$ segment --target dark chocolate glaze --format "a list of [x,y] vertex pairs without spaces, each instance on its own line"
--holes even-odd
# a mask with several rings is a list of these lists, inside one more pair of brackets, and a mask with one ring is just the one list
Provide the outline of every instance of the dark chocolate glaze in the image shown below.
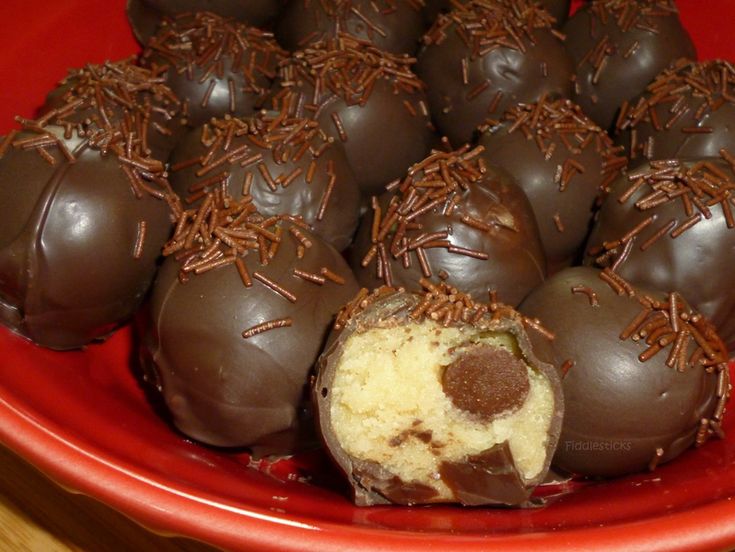
[[141,44],[145,44],[155,34],[163,18],[189,12],[210,12],[220,16],[235,19],[246,24],[257,27],[263,27],[270,23],[275,18],[282,8],[285,0],[131,0],[127,0],[126,12],[134,34],[136,38]]
[[[272,454],[288,454],[299,443],[283,439],[278,450],[272,439],[298,431],[299,413],[308,376],[316,360],[335,313],[358,290],[353,276],[338,252],[315,235],[302,231],[313,243],[300,260],[297,255],[297,244],[285,230],[277,255],[263,266],[253,254],[243,257],[252,275],[257,271],[294,294],[297,301],[291,302],[254,278],[251,287],[245,287],[234,265],[228,265],[193,275],[184,283],[179,279],[181,266],[172,256],[164,262],[155,284],[151,299],[149,333],[145,340],[149,349],[142,356],[150,362],[147,372],[165,400],[177,428],[186,435],[201,442],[217,446],[252,446],[270,444]],[[319,285],[295,276],[293,270],[298,269],[317,274],[324,265],[345,279],[342,285],[330,281]],[[269,329],[246,339],[242,332],[264,322],[287,317],[292,320],[291,326]]]
[[[465,148],[456,152],[434,152],[425,160],[412,168],[402,185],[425,182],[442,183],[450,190],[456,181],[465,181],[466,188],[450,192],[434,207],[408,220],[411,214],[402,215],[405,221],[419,223],[421,228],[407,228],[405,235],[408,241],[421,240],[423,236],[440,232],[445,235],[432,240],[437,246],[422,247],[430,271],[425,273],[418,257],[418,249],[409,251],[410,265],[406,268],[400,246],[392,247],[396,231],[386,231],[385,237],[374,242],[372,228],[376,210],[372,209],[364,214],[349,255],[350,263],[361,285],[372,288],[385,284],[405,287],[410,290],[419,289],[421,277],[442,278],[448,283],[466,291],[478,300],[485,299],[489,291],[496,291],[500,300],[515,306],[544,279],[546,263],[531,206],[522,190],[504,170],[491,167],[482,168],[476,157],[481,148],[471,151]],[[377,203],[384,219],[391,203],[398,205],[405,201],[409,192],[394,191],[384,194]],[[378,274],[379,253],[364,262],[372,247],[385,247],[389,271]],[[449,246],[467,249],[466,253],[449,251]],[[454,194],[456,203],[449,214],[448,204]],[[440,166],[446,166],[446,180],[442,180]],[[465,171],[464,162],[470,168]]]
[[[684,157],[717,157],[722,147],[735,152],[735,97],[730,83],[735,79],[735,70],[730,62],[719,60],[692,62],[682,60],[673,68],[665,70],[657,76],[644,93],[629,102],[618,118],[616,126],[616,142],[625,146],[632,159],[660,159]],[[723,88],[723,75],[726,83]]]
[[382,50],[393,53],[415,54],[419,46],[419,40],[425,29],[419,1],[406,0],[395,2],[391,0],[324,0],[320,1],[304,0],[290,0],[278,20],[275,33],[278,42],[285,48],[292,51],[301,49],[311,44],[327,38],[336,38],[339,33],[346,33],[369,41]]
[[[694,204],[691,215],[687,213],[683,198],[677,195],[671,200],[648,208],[640,201],[654,192],[655,174],[663,162],[654,161],[643,165],[627,178],[621,178],[613,184],[609,196],[603,204],[588,243],[586,263],[609,266],[622,255],[617,271],[626,279],[636,284],[657,289],[681,292],[695,309],[711,320],[730,347],[735,346],[735,293],[731,271],[726,268],[735,264],[735,222],[726,214],[733,210],[732,204],[724,206],[721,202],[704,207],[704,215]],[[705,161],[683,161],[669,169],[671,187],[683,189],[686,182],[693,181],[695,185],[707,176],[724,191],[735,185],[735,174],[731,165],[721,160],[710,159]],[[632,238],[629,252],[619,241],[651,216],[656,218]],[[624,202],[619,200],[635,181],[637,175],[644,176],[645,183]],[[653,238],[659,230],[667,227],[673,219],[677,222],[662,237],[646,248],[646,242]],[[690,228],[677,235],[691,217],[702,219]],[[702,203],[708,203],[713,197],[704,193]],[[695,198],[695,192],[689,191],[686,198]]]
[[679,58],[697,59],[695,48],[687,32],[682,26],[673,0],[594,0],[584,4],[568,21],[562,30],[566,36],[565,46],[572,57],[576,68],[575,99],[589,117],[607,131],[612,126],[621,105],[643,91],[655,76]]
[[[356,181],[342,148],[332,142],[313,120],[298,118],[282,118],[273,113],[260,113],[249,119],[213,120],[210,125],[192,131],[180,142],[171,157],[171,185],[174,190],[189,201],[197,196],[199,190],[211,190],[224,182],[230,195],[241,196],[246,182],[252,177],[249,192],[259,212],[266,216],[285,214],[301,216],[314,232],[341,251],[350,244],[358,222],[360,194]],[[196,207],[202,200],[196,200],[189,204]],[[208,180],[212,185],[201,188]],[[208,160],[204,165],[196,159]]]
[[[663,293],[637,290],[634,298],[624,292],[620,295],[599,277],[599,271],[589,267],[574,267],[559,272],[531,293],[520,307],[522,314],[537,317],[556,335],[553,345],[557,355],[557,367],[565,364],[568,371],[562,381],[566,409],[561,436],[554,460],[555,467],[574,473],[589,476],[613,477],[644,470],[674,458],[697,441],[702,442],[718,427],[722,412],[718,406],[726,397],[717,398],[719,371],[723,374],[723,389],[727,389],[727,358],[723,348],[719,349],[718,365],[714,373],[708,373],[704,366],[686,360],[683,371],[666,365],[672,348],[671,343],[644,362],[638,358],[650,346],[636,334],[624,340],[620,336],[644,309],[638,299],[646,295],[660,301],[667,300]],[[697,345],[691,339],[685,350],[687,360]],[[702,418],[705,422],[703,437],[698,437]],[[691,312],[680,300],[680,312]]]
[[482,156],[489,163],[507,170],[528,196],[539,226],[541,239],[551,272],[571,264],[578,259],[580,251],[588,235],[596,199],[626,165],[626,157],[616,150],[606,133],[585,116],[577,105],[568,100],[560,100],[553,102],[545,101],[515,106],[506,112],[499,123],[492,125],[480,135],[479,144],[485,147]]
[[[344,37],[339,40],[323,41],[295,54],[290,60],[283,64],[269,104],[277,110],[285,109],[294,116],[315,118],[325,132],[342,144],[361,190],[366,195],[381,193],[390,181],[403,175],[409,166],[424,157],[436,140],[428,113],[425,86],[411,71],[412,58],[385,53],[362,41]],[[328,54],[328,61],[324,63],[324,56]]]
[[[571,0],[539,0],[540,4],[549,11],[556,21],[554,25],[558,27],[564,23],[569,15]],[[451,10],[452,4],[451,0],[425,0],[423,10],[425,19],[428,25],[432,25],[440,13],[445,13]]]
[[262,100],[270,87],[278,64],[287,54],[278,46],[272,34],[210,13],[195,13],[165,19],[157,32],[146,44],[140,59],[143,66],[152,68],[163,76],[166,83],[184,103],[189,125],[196,127],[214,117],[251,115]]
[[[338,315],[335,329],[330,336],[329,343],[319,359],[313,393],[318,428],[328,451],[351,485],[355,504],[362,506],[391,503],[413,505],[448,501],[438,496],[433,488],[419,481],[404,481],[379,464],[352,457],[342,447],[331,424],[331,388],[347,342],[353,334],[375,328],[398,328],[428,319],[419,314],[419,321],[410,315],[431,293],[413,293],[383,287],[367,297],[359,296]],[[547,457],[540,473],[531,480],[526,480],[520,475],[506,442],[494,444],[480,454],[467,456],[462,462],[443,462],[439,469],[440,477],[454,495],[450,501],[468,505],[504,504],[509,505],[526,505],[534,488],[544,480],[558,440],[564,411],[564,402],[558,373],[547,360],[548,348],[533,346],[519,314],[508,307],[495,304],[491,311],[471,322],[458,320],[449,324],[477,331],[510,333],[517,341],[522,359],[535,371],[546,377],[553,391],[554,407],[546,442]],[[439,296],[453,290],[455,294],[449,301],[463,301],[462,292],[444,287]],[[473,313],[480,305],[470,302]]]
[[[457,147],[471,140],[476,127],[488,117],[501,115],[505,110],[519,102],[533,102],[545,95],[551,98],[572,96],[573,65],[560,39],[552,33],[551,19],[548,13],[527,0],[518,1],[504,0],[496,3],[468,2],[464,9],[456,9],[438,19],[424,37],[425,46],[419,54],[415,73],[428,85],[427,95],[432,116],[440,132],[448,137],[453,146]],[[498,27],[514,30],[518,37],[515,41],[510,35],[498,34]],[[523,17],[515,16],[523,12]]]

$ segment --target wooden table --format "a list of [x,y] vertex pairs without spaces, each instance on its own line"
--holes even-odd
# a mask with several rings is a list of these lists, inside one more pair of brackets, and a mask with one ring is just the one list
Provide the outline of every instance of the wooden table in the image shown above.
[[161,537],[148,531],[133,521],[114,510],[91,498],[65,491],[32,466],[4,447],[0,446],[0,550],[7,552],[37,552],[101,551],[212,552],[214,548],[189,539]]

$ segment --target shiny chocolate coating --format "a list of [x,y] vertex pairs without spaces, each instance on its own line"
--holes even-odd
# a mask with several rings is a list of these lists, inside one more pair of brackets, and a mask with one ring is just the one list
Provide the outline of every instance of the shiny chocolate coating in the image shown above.
[[155,34],[162,20],[166,17],[171,17],[188,12],[210,12],[223,17],[231,18],[255,27],[263,27],[271,22],[277,15],[282,8],[285,0],[249,0],[245,1],[231,0],[127,0],[126,13],[136,39],[142,44],[146,44],[150,37]]
[[[651,161],[642,165],[627,178],[621,178],[612,185],[609,195],[602,206],[588,242],[586,263],[610,266],[617,262],[617,271],[632,283],[657,289],[681,292],[695,309],[711,320],[730,347],[735,346],[735,295],[729,270],[723,268],[735,264],[735,222],[732,217],[732,206],[715,201],[720,193],[732,188],[735,183],[733,165],[721,159],[680,161]],[[668,186],[671,199],[650,196],[663,185]],[[640,176],[642,183],[635,191],[629,192]],[[621,240],[630,235],[628,248]]]
[[[371,288],[384,284],[404,287],[409,290],[419,289],[421,278],[439,278],[467,292],[478,300],[486,298],[489,291],[496,291],[500,300],[516,306],[531,290],[542,282],[546,273],[546,263],[535,218],[527,197],[508,173],[501,169],[484,166],[476,160],[482,147],[472,150],[465,148],[456,152],[434,152],[422,162],[413,167],[403,182],[405,189],[389,192],[373,203],[373,208],[364,214],[349,255],[350,263],[361,285]],[[423,190],[436,190],[441,182],[449,192],[426,210],[413,215],[410,205],[419,203],[410,199],[410,195],[421,195]],[[395,231],[384,228],[387,212],[392,209],[406,212],[398,217]],[[396,234],[402,223],[406,228],[404,234],[405,244],[396,243]],[[374,230],[378,209],[381,214],[381,229]],[[466,181],[465,188],[454,190],[457,181]],[[433,188],[420,186],[426,182],[432,182]],[[420,228],[410,229],[409,223],[419,224]],[[470,158],[469,168],[463,166]],[[421,211],[425,207],[418,207],[413,211]],[[409,191],[417,183],[416,191]],[[383,249],[385,264],[381,259]],[[427,264],[422,265],[422,255]]]
[[507,111],[498,123],[489,127],[480,136],[478,143],[485,148],[481,156],[490,164],[501,167],[509,172],[528,196],[539,226],[540,234],[550,271],[570,265],[578,259],[581,248],[587,239],[596,199],[626,165],[626,157],[616,150],[606,133],[585,116],[577,105],[569,100],[559,100],[553,102],[545,101],[515,106]]
[[325,135],[316,122],[311,119],[280,117],[276,114],[263,112],[250,119],[213,120],[208,126],[191,131],[178,145],[171,157],[171,187],[193,207],[202,202],[195,199],[203,192],[225,184],[229,195],[241,196],[246,185],[257,209],[265,216],[284,214],[299,216],[320,236],[340,251],[345,249],[351,242],[359,218],[360,191],[342,148]]
[[[599,477],[613,477],[654,468],[658,464],[671,460],[693,445],[703,443],[709,435],[718,432],[728,388],[727,356],[723,346],[718,349],[712,373],[690,357],[697,346],[695,340],[687,338],[682,346],[684,356],[669,366],[667,362],[675,345],[672,339],[657,352],[646,340],[650,333],[638,334],[652,318],[640,319],[646,308],[638,301],[645,296],[665,303],[666,295],[656,291],[636,290],[634,297],[625,292],[620,294],[601,278],[599,271],[589,267],[574,267],[559,272],[533,291],[520,307],[522,314],[539,318],[544,325],[555,334],[553,345],[557,355],[557,365],[568,371],[562,381],[565,404],[565,413],[560,441],[554,460],[554,467],[576,474]],[[649,314],[670,324],[664,309],[655,309],[658,314]],[[679,312],[692,313],[679,297]],[[706,334],[709,340],[722,345],[718,339]]]
[[310,44],[328,38],[336,38],[339,33],[346,33],[369,41],[381,50],[398,54],[402,53],[414,55],[419,47],[419,40],[425,29],[423,18],[418,2],[407,1],[395,2],[391,0],[290,0],[279,18],[275,32],[276,39],[285,48],[292,51],[302,49]]
[[[299,431],[300,411],[309,373],[319,354],[335,313],[358,290],[353,276],[338,252],[316,236],[303,229],[312,244],[300,259],[297,242],[290,237],[290,223],[283,222],[283,237],[276,255],[263,265],[254,254],[242,257],[252,276],[252,286],[246,287],[235,266],[231,264],[189,276],[183,283],[180,277],[182,265],[171,256],[165,261],[154,285],[149,311],[148,335],[144,339],[147,349],[142,356],[147,362],[148,377],[162,395],[176,427],[187,436],[210,445],[229,447],[269,445],[271,454],[287,454],[300,444],[284,437]],[[320,285],[296,276],[294,269],[318,274],[325,265],[343,278],[343,285],[328,281]],[[256,278],[256,273],[277,283],[296,297],[292,303]],[[261,331],[252,330],[269,321],[289,319],[290,324]],[[280,448],[273,448],[274,439],[281,439]]]
[[[571,0],[539,0],[540,4],[556,19],[554,25],[558,27],[564,23],[569,15]],[[433,24],[440,13],[445,13],[451,10],[452,4],[451,0],[425,0],[424,5],[424,15],[425,19],[429,25]]]
[[575,94],[573,99],[579,104],[587,115],[605,130],[610,129],[623,102],[639,95],[658,73],[680,58],[696,59],[696,50],[687,32],[682,25],[673,0],[592,0],[581,7],[568,21],[562,30],[566,36],[565,46],[573,59],[576,70]]
[[166,83],[183,102],[189,125],[195,127],[203,124],[213,117],[252,115],[270,87],[278,64],[286,56],[286,52],[279,47],[270,33],[209,13],[194,13],[164,20],[156,33],[145,45],[140,61],[141,65],[161,73]]
[[735,71],[729,62],[720,60],[693,62],[682,60],[675,66],[660,73],[643,93],[625,105],[616,123],[616,142],[626,147],[632,159],[661,159],[685,157],[717,157],[723,147],[735,152],[735,100],[730,83],[735,79]]
[[[391,503],[409,505],[443,502],[456,502],[466,505],[527,505],[534,488],[544,480],[558,441],[565,407],[559,376],[551,363],[548,348],[535,345],[545,338],[537,335],[533,345],[518,313],[504,305],[475,303],[460,291],[441,284],[431,292],[419,293],[384,287],[368,295],[360,295],[339,314],[327,346],[319,359],[313,387],[313,401],[319,430],[327,450],[352,487],[353,499],[357,505],[362,506]],[[477,454],[468,454],[459,461],[441,460],[436,475],[451,491],[451,498],[440,497],[435,489],[419,481],[405,481],[377,462],[351,456],[341,443],[333,424],[332,403],[334,394],[331,390],[342,361],[347,343],[354,335],[378,328],[393,328],[395,332],[431,319],[430,314],[416,315],[417,310],[425,300],[441,301],[444,305],[461,303],[467,307],[469,321],[455,320],[446,325],[477,332],[506,333],[512,335],[518,347],[525,375],[527,366],[544,376],[550,387],[553,403],[545,447],[544,466],[534,478],[524,479],[512,456],[508,441],[502,441]],[[414,436],[431,445],[431,432]],[[481,308],[489,308],[484,315],[474,316]],[[504,354],[504,349],[496,349],[492,354]],[[437,327],[442,327],[442,322],[433,320]],[[517,391],[522,395],[523,385]]]
[[[529,1],[513,2],[504,0],[497,3],[469,2],[461,9],[456,9],[438,19],[424,37],[425,45],[418,55],[416,72],[427,85],[430,111],[440,132],[448,137],[453,146],[457,147],[472,140],[475,129],[488,117],[496,117],[515,104],[533,102],[545,95],[550,98],[571,97],[573,65],[560,39],[552,33],[552,19],[547,12]],[[504,33],[498,33],[498,28],[514,30]]]

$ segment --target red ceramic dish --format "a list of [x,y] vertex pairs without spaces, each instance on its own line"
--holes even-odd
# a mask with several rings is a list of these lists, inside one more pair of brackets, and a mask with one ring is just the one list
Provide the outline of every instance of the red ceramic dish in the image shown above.
[[[126,327],[103,345],[93,346],[83,352],[61,353],[43,350],[0,328],[0,441],[67,488],[93,496],[158,532],[185,535],[227,548],[269,550],[422,550],[526,550],[540,546],[547,550],[593,549],[688,550],[731,549],[735,544],[735,418],[726,416],[727,439],[713,442],[649,473],[602,483],[545,489],[549,505],[531,510],[443,507],[353,507],[323,454],[317,452],[274,464],[255,463],[244,453],[226,453],[201,447],[175,433],[146,398],[134,373],[132,332]],[[50,86],[63,75],[67,67],[135,54],[136,46],[125,21],[122,0],[80,0],[46,3],[44,12],[31,14],[26,2],[5,0],[0,7],[4,46],[0,51],[0,133],[10,129],[14,113],[30,117]],[[735,59],[735,43],[727,43],[728,28],[709,29],[710,21],[735,21],[735,7],[730,0],[693,0],[679,0],[683,16],[703,56]]]

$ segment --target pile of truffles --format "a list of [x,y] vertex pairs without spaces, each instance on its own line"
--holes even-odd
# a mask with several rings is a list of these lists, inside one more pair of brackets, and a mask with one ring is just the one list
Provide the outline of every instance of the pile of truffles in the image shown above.
[[553,467],[556,478],[610,478],[653,469],[723,433],[722,422],[730,392],[728,347],[735,346],[735,288],[724,266],[735,265],[735,67],[726,60],[699,60],[672,0],[591,0],[571,15],[568,1],[523,0],[260,0],[256,2],[129,0],[127,13],[143,50],[138,57],[71,70],[32,119],[17,118],[18,127],[0,139],[0,323],[41,346],[65,351],[103,340],[137,315],[143,380],[163,401],[177,432],[213,447],[247,447],[256,455],[284,456],[322,445],[349,483],[356,505],[453,503],[528,506]]

